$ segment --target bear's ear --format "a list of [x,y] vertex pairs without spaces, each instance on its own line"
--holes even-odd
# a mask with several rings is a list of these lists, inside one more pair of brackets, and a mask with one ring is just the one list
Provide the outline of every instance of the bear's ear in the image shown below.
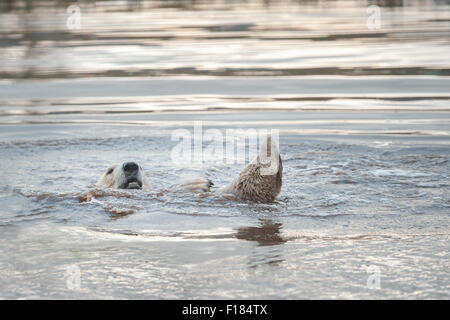
[[111,165],[111,166],[107,168],[105,174],[107,175],[112,174],[117,166],[118,165]]

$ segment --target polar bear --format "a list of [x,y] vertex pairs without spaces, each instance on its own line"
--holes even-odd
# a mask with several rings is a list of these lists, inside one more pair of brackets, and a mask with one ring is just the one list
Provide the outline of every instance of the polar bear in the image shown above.
[[[120,165],[116,164],[109,166],[96,184],[96,186],[101,188],[124,189],[140,189],[146,191],[151,191],[151,185],[141,166],[134,162],[126,162]],[[210,188],[213,184],[209,179],[196,179],[194,180],[189,180],[174,187],[174,189],[178,191],[182,189],[197,192],[203,192],[210,191]]]
[[[230,195],[240,199],[266,203],[273,202],[281,191],[282,181],[282,163],[278,147],[270,135],[261,145],[259,154],[252,162],[248,164],[232,182],[212,192],[217,194]],[[95,186],[102,188],[151,190],[151,185],[144,172],[141,166],[134,162],[126,162],[120,165],[113,165],[108,168]],[[194,192],[209,192],[214,184],[209,179],[198,179],[191,180],[174,187],[172,191],[188,190]]]

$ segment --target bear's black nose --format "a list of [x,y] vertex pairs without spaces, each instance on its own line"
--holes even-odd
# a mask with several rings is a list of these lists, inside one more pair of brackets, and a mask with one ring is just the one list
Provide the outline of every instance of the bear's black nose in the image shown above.
[[134,162],[127,162],[123,164],[123,168],[126,173],[132,173],[136,171],[138,171],[139,166]]

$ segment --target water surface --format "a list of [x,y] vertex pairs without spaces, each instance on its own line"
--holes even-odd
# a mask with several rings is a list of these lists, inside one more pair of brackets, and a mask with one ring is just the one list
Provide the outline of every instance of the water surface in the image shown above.
[[[448,299],[450,290],[449,262],[450,156],[449,57],[450,16],[448,2],[387,2],[388,6],[365,1],[259,2],[197,2],[173,1],[87,2],[82,5],[82,25],[80,30],[67,30],[65,6],[9,1],[0,14],[0,174],[4,182],[0,188],[0,298],[56,299],[172,299]],[[192,129],[201,122],[203,129],[279,129],[283,171],[283,190],[273,205],[234,201],[214,195],[202,196],[185,193],[158,193],[188,178],[207,177],[218,187],[228,183],[241,169],[244,163],[185,163],[182,167],[172,162],[171,151],[178,142],[171,139],[174,129]],[[152,192],[128,191],[80,203],[78,196],[91,189],[108,165],[133,160],[142,165],[153,186]],[[367,4],[381,5],[381,29],[367,29]],[[373,268],[379,271],[380,288],[372,288],[367,284]],[[68,282],[74,269],[80,271],[80,288],[72,288]]]

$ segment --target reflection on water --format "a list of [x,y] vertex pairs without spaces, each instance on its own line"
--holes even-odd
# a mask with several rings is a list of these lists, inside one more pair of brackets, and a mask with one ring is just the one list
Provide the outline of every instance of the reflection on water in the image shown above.
[[[235,0],[224,1],[204,0],[130,0],[121,1],[109,0],[106,1],[102,1],[101,5],[115,8],[121,10],[138,11],[147,8],[165,8],[190,9],[194,9],[214,5],[218,5],[225,6],[230,4],[239,5],[247,1]],[[0,7],[2,11],[31,10],[35,8],[48,7],[66,7],[74,2],[71,0],[55,0],[51,1],[47,0],[3,0]],[[372,0],[368,3],[384,7],[401,7],[410,1],[396,0]],[[321,2],[320,0],[283,0],[284,4],[296,5],[307,4],[317,4]],[[261,4],[268,7],[281,3],[280,1],[272,0],[262,0]],[[84,0],[80,3],[87,4],[94,4],[98,5],[99,1],[93,0]],[[434,0],[434,2],[444,2],[440,0]]]
[[256,241],[259,246],[269,246],[282,244],[286,241],[281,235],[282,224],[269,220],[259,220],[259,226],[255,227],[244,227],[238,228],[236,235],[237,239],[252,241]]
[[[450,11],[447,3],[438,1],[385,1],[268,1],[236,2],[220,1],[88,1],[80,2],[81,18],[80,29],[68,30],[66,23],[70,15],[64,10],[70,2],[4,1],[0,22],[0,57],[3,62],[0,71],[0,77],[7,79],[91,77],[97,76],[116,77],[201,76],[244,76],[369,75],[450,75],[447,59]],[[372,4],[381,5],[381,28],[368,29],[366,7]],[[410,55],[412,49],[416,54]]]

